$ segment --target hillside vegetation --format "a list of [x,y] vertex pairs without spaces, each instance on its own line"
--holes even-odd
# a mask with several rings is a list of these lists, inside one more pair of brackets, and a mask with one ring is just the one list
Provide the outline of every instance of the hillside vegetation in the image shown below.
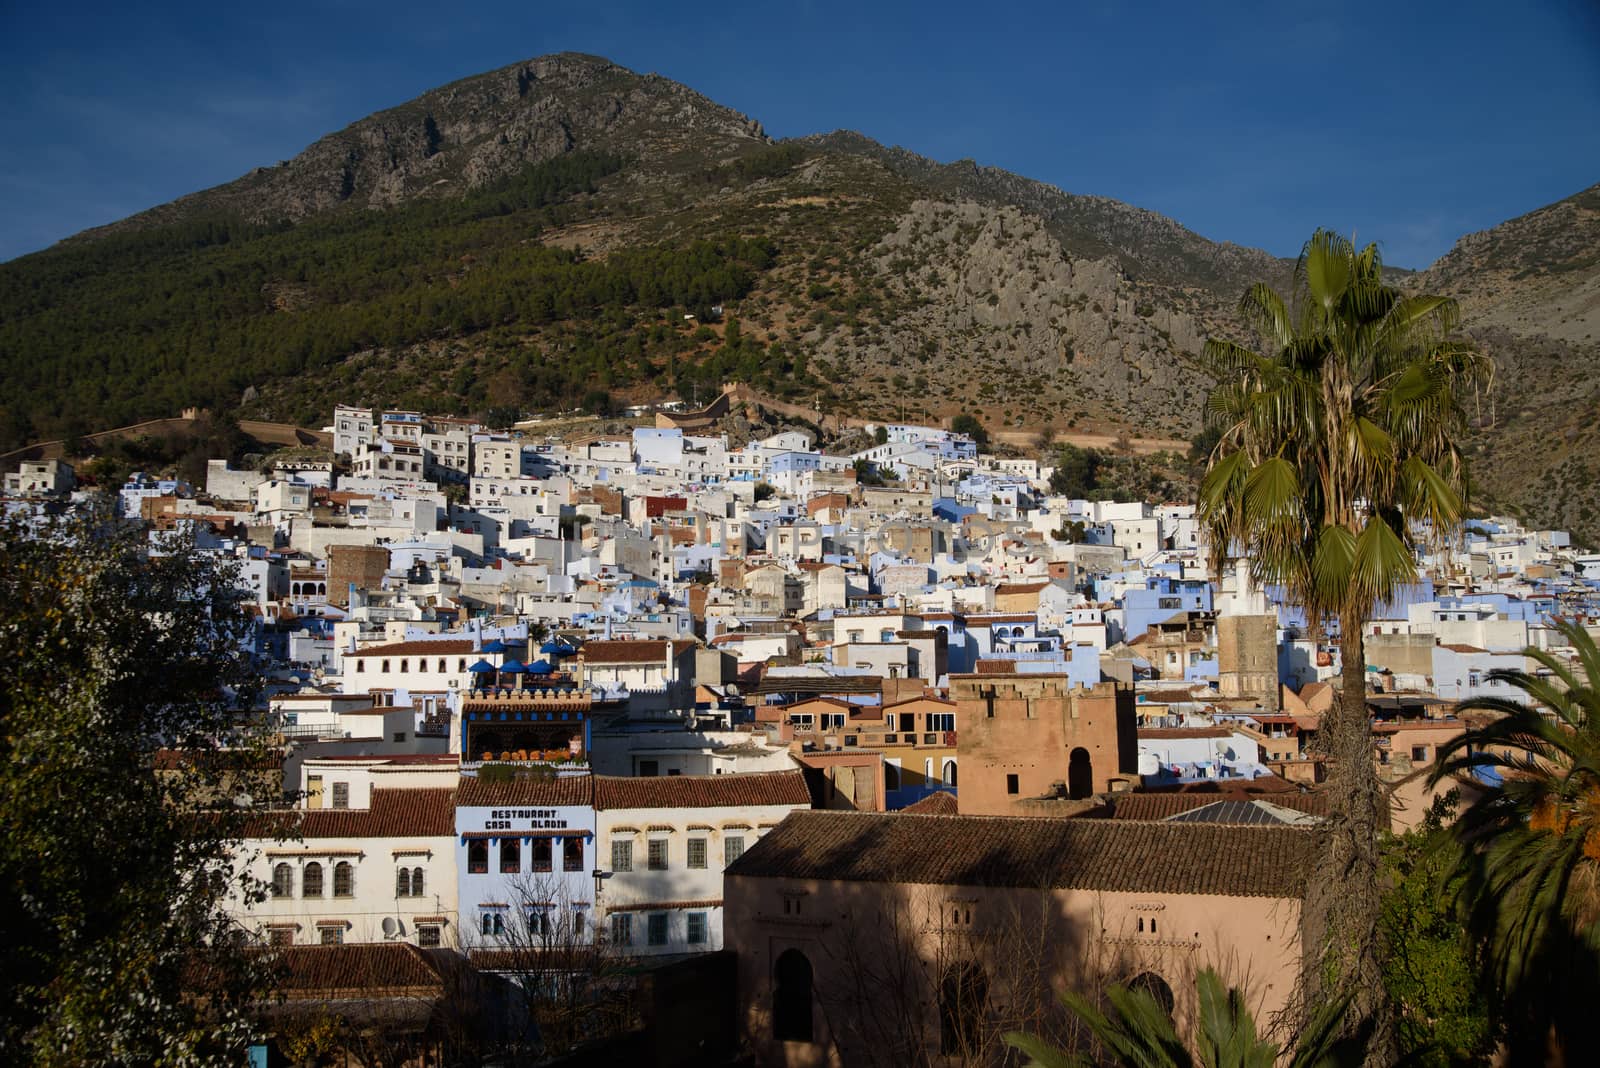
[[[1046,432],[1188,438],[1199,429],[1207,383],[1195,358],[1208,334],[1246,339],[1232,309],[1249,282],[1284,284],[1292,265],[1256,250],[1212,242],[1157,214],[963,161],[943,165],[846,131],[774,144],[756,122],[661,77],[637,74],[598,58],[564,53],[462,80],[328,135],[296,157],[0,267],[0,449],[201,406],[265,419],[321,424],[333,402],[388,404],[507,420],[527,411],[576,407],[599,393],[636,401],[702,394],[729,378],[842,415],[939,419],[972,412],[994,433],[1026,437]],[[1594,539],[1600,532],[1599,347],[1591,336],[1600,299],[1596,189],[1467,239],[1431,270],[1400,282],[1453,293],[1499,365],[1499,389],[1481,401],[1473,445],[1479,498]]]

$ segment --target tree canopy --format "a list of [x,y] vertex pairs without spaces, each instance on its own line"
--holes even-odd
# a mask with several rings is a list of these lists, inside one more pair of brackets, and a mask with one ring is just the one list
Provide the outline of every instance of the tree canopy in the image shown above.
[[256,692],[248,649],[252,631],[228,571],[178,538],[151,556],[140,532],[104,514],[31,525],[15,517],[0,525],[0,798],[7,830],[0,844],[0,892],[8,925],[0,951],[1,1059],[44,1065],[237,1063],[247,1030],[242,1011],[260,976],[247,958],[228,952],[236,934],[220,905],[231,877],[230,846],[239,840],[248,804],[277,795],[277,777],[264,775],[260,742],[237,718]]

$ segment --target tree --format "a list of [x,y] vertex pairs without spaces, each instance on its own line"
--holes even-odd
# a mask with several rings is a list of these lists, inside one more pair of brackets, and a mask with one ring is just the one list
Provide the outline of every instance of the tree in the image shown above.
[[[0,892],[9,922],[0,962],[5,1011],[0,1030],[0,1060],[41,1064],[238,1063],[248,1030],[246,1006],[265,976],[260,960],[231,950],[239,934],[223,909],[232,858],[251,800],[277,797],[276,776],[267,777],[259,733],[241,725],[239,712],[250,708],[256,685],[248,651],[254,630],[237,597],[233,570],[175,537],[151,554],[140,531],[103,512],[59,520],[9,519],[0,525],[0,789],[7,832],[0,847]],[[259,899],[259,887],[243,886],[247,899]]]
[[1450,897],[1458,850],[1445,825],[1454,819],[1460,793],[1454,790],[1436,799],[1420,825],[1402,835],[1387,837],[1383,850],[1382,932],[1385,946],[1383,970],[1385,988],[1394,1005],[1399,1052],[1406,1063],[1431,1068],[1483,1063],[1489,1060],[1498,1037],[1488,1002],[1478,980],[1483,965],[1478,945],[1464,931]]
[[1062,444],[1058,451],[1055,469],[1050,477],[1050,491],[1056,495],[1079,499],[1087,498],[1099,487],[1099,474],[1104,457],[1099,451],[1075,446],[1070,444]]
[[1458,897],[1469,930],[1483,941],[1487,966],[1485,975],[1506,1023],[1513,1064],[1548,1058],[1547,1041],[1571,1064],[1595,1063],[1600,1055],[1591,1017],[1600,992],[1600,649],[1580,622],[1560,621],[1557,628],[1571,646],[1580,669],[1549,650],[1530,648],[1524,654],[1539,665],[1538,673],[1497,669],[1489,678],[1520,691],[1524,699],[1476,696],[1459,706],[1462,714],[1485,713],[1494,717],[1443,745],[1431,778],[1472,777],[1481,788],[1456,825]]
[[876,445],[885,445],[888,441],[889,435],[887,427],[883,425],[877,425],[873,431],[873,443]]
[[954,433],[965,435],[969,437],[980,447],[988,446],[989,440],[989,434],[979,418],[969,413],[961,413],[952,420],[950,429]]
[[1343,663],[1341,699],[1324,724],[1324,744],[1333,761],[1327,863],[1310,887],[1307,978],[1338,991],[1357,989],[1356,1013],[1380,1013],[1374,1060],[1387,1059],[1389,1029],[1381,995],[1378,936],[1377,835],[1381,810],[1365,697],[1363,626],[1376,604],[1415,580],[1409,524],[1442,543],[1461,519],[1466,481],[1457,439],[1466,422],[1461,397],[1491,379],[1492,364],[1469,342],[1451,337],[1458,318],[1456,304],[1446,297],[1408,294],[1383,283],[1381,259],[1375,244],[1358,251],[1347,239],[1319,229],[1307,243],[1295,267],[1293,292],[1287,300],[1265,284],[1253,285],[1240,300],[1240,313],[1269,343],[1265,356],[1226,339],[1208,339],[1204,354],[1218,381],[1208,401],[1208,418],[1220,433],[1197,499],[1215,574],[1234,556],[1247,555],[1251,577],[1260,585],[1278,587],[1312,619],[1338,626]]
[[[1059,994],[1062,1003],[1083,1021],[1108,1054],[1111,1063],[1129,1068],[1267,1068],[1280,1064],[1301,1068],[1360,1064],[1365,1042],[1361,1036],[1339,1039],[1337,1030],[1346,1005],[1333,1001],[1319,1010],[1289,1048],[1257,1037],[1256,1023],[1240,989],[1227,987],[1216,971],[1205,967],[1196,974],[1198,1010],[1193,1053],[1180,1035],[1167,1005],[1148,989],[1113,984],[1106,992],[1110,1013],[1102,1013],[1089,999],[1070,989]],[[1037,1035],[1013,1031],[1005,1036],[1006,1043],[1026,1054],[1035,1068],[1088,1068],[1102,1062],[1056,1046]]]

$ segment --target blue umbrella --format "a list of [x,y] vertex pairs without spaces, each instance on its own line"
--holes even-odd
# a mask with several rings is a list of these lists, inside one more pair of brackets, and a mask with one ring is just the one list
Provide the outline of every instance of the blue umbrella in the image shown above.
[[524,673],[529,669],[519,661],[513,659],[505,661],[501,666],[499,670],[503,673]]
[[504,652],[506,648],[505,644],[497,639],[493,639],[482,645],[481,651],[487,653],[495,653]]
[[494,666],[485,660],[479,659],[467,669],[471,673],[477,674],[492,673],[497,670]]
[[526,668],[527,673],[537,675],[546,675],[551,674],[554,670],[553,666],[547,661],[543,660],[539,660]]
[[555,638],[549,638],[540,646],[540,652],[548,654],[555,653],[561,648],[561,643]]

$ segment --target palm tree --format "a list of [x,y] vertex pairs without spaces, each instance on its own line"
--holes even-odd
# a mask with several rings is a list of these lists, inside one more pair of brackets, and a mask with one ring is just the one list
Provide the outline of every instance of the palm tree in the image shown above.
[[[1111,1014],[1103,1014],[1088,999],[1066,990],[1058,995],[1065,1006],[1082,1019],[1116,1065],[1126,1068],[1271,1068],[1282,1063],[1292,1068],[1330,1068],[1361,1063],[1364,1043],[1363,1037],[1341,1039],[1336,1036],[1346,1004],[1333,1001],[1319,1011],[1289,1049],[1257,1036],[1255,1020],[1238,988],[1227,988],[1216,971],[1206,967],[1197,974],[1198,1014],[1195,1039],[1196,1051],[1192,1053],[1180,1037],[1168,1008],[1149,990],[1116,985],[1106,991]],[[1015,1031],[1004,1036],[1007,1044],[1028,1055],[1030,1068],[1089,1068],[1098,1062],[1082,1054],[1055,1047],[1041,1037]]]
[[1600,1063],[1592,1014],[1600,995],[1600,649],[1582,624],[1564,620],[1557,625],[1583,671],[1552,651],[1530,647],[1524,652],[1539,670],[1496,670],[1488,678],[1520,691],[1523,699],[1479,696],[1462,703],[1460,711],[1492,714],[1490,721],[1468,730],[1442,748],[1430,780],[1468,776],[1479,784],[1476,797],[1453,828],[1461,849],[1457,869],[1460,902],[1469,929],[1483,941],[1489,966],[1487,979],[1506,1020],[1516,1062],[1544,1058],[1550,1038],[1571,1063]]
[[1363,248],[1321,229],[1303,247],[1288,300],[1263,283],[1251,287],[1240,301],[1241,316],[1269,342],[1266,355],[1215,337],[1206,343],[1205,356],[1218,381],[1208,400],[1208,423],[1219,435],[1199,490],[1197,514],[1206,532],[1214,575],[1232,558],[1247,557],[1251,578],[1259,585],[1280,587],[1314,625],[1338,625],[1343,662],[1341,699],[1324,725],[1323,743],[1334,764],[1326,868],[1310,885],[1307,975],[1314,983],[1356,992],[1362,1014],[1380,1011],[1377,830],[1381,808],[1366,705],[1362,630],[1374,607],[1417,579],[1411,548],[1414,528],[1443,543],[1462,518],[1466,481],[1457,439],[1466,424],[1462,399],[1491,380],[1493,364],[1468,341],[1452,338],[1458,307],[1446,297],[1409,294],[1385,283],[1377,246]]

